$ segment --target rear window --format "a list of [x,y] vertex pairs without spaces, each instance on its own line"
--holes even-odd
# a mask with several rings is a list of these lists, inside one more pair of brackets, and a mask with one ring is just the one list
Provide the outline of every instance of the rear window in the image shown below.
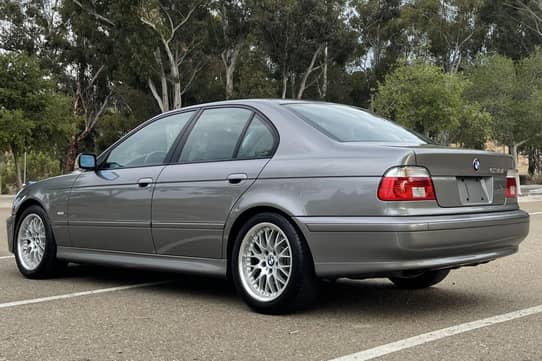
[[362,110],[358,108],[336,104],[304,103],[293,103],[285,105],[315,128],[332,138],[342,142],[394,142],[424,144],[429,142],[411,131],[404,128],[389,121]]

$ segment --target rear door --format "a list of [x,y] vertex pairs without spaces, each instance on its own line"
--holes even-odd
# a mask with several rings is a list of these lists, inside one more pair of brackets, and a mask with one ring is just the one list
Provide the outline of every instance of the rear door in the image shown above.
[[186,126],[195,112],[187,112],[163,117],[134,132],[111,149],[97,171],[85,171],[77,178],[70,195],[68,212],[70,239],[72,247],[142,253],[155,253],[151,231],[151,200],[156,181],[168,158],[169,153],[182,129]]
[[204,109],[188,134],[181,142],[173,164],[168,165],[161,174],[154,193],[152,209],[152,230],[157,253],[169,255],[210,258],[222,258],[222,233],[226,219],[233,205],[254,181],[272,155],[277,144],[278,137],[272,125],[262,116],[247,108],[225,107]]

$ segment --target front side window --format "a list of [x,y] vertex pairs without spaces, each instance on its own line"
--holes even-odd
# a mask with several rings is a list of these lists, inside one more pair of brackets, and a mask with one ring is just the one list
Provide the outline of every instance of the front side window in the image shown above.
[[311,125],[330,137],[342,142],[393,142],[423,144],[428,143],[412,132],[394,123],[357,108],[348,106],[334,104],[312,103],[292,103],[284,105],[293,111],[304,119]]
[[236,146],[239,139],[247,123],[252,115],[252,111],[242,108],[216,108],[205,110],[200,116],[187,139],[180,156],[179,161],[183,163],[196,162],[229,160],[233,159]]
[[174,114],[158,120],[141,129],[129,137],[112,150],[103,166],[104,169],[146,166],[163,164],[168,153],[182,129],[188,122],[195,112],[192,111],[178,114]]

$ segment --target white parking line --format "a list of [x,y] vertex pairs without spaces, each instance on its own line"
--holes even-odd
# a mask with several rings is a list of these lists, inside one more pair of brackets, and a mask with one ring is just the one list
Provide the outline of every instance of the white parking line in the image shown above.
[[10,259],[14,257],[13,255],[8,255],[10,256],[0,256],[0,260],[5,259]]
[[172,282],[172,280],[168,280],[164,281],[154,282],[135,284],[131,285],[99,289],[59,295],[25,300],[9,302],[0,304],[0,309],[8,308],[25,305],[52,301],[72,298],[92,295],[105,293],[124,290],[147,287],[155,286],[164,284]]
[[529,213],[529,215],[537,215],[542,214],[542,212],[533,212]]
[[542,305],[541,305],[491,317],[450,327],[422,334],[401,340],[349,355],[337,358],[330,361],[363,361],[370,360],[403,350],[441,339],[466,332],[486,327],[500,323],[540,313],[542,313]]

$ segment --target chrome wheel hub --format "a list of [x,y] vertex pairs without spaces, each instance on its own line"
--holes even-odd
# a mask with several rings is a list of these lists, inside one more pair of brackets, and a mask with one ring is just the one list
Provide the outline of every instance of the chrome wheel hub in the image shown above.
[[46,235],[44,223],[40,216],[33,213],[26,216],[21,223],[17,236],[17,252],[19,261],[24,268],[30,271],[35,270],[40,264],[44,256],[46,243]]
[[242,240],[238,262],[238,267],[241,281],[245,290],[254,298],[260,301],[267,302],[271,301],[280,296],[288,284],[291,275],[292,261],[292,253],[290,243],[288,239],[282,230],[274,224],[265,222],[257,224],[250,229]]

